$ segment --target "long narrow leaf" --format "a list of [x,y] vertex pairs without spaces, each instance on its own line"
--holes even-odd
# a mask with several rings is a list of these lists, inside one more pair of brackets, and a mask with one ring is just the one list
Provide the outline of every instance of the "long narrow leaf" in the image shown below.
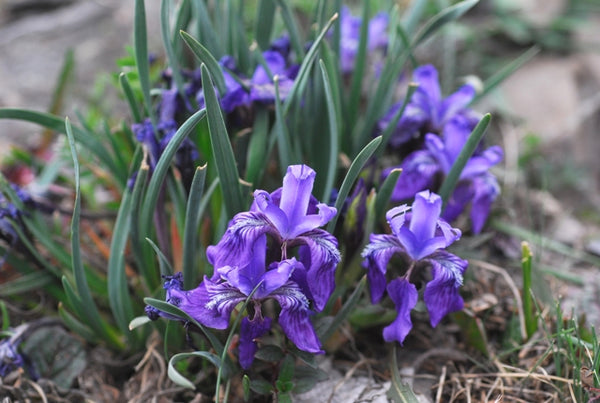
[[398,168],[391,171],[384,181],[376,195],[374,210],[375,218],[378,219],[383,216],[386,207],[390,200],[392,194],[402,170]]
[[[227,89],[222,71],[217,61],[211,53],[201,44],[194,38],[185,31],[181,31],[180,34],[185,42],[200,62],[204,64],[210,73],[217,87],[220,94],[227,94]],[[207,88],[203,84],[203,89],[206,94]]]
[[333,219],[329,223],[326,230],[331,233],[335,230],[335,226],[340,215],[343,203],[344,203],[354,183],[358,177],[362,169],[369,159],[380,145],[382,140],[381,136],[379,136],[370,141],[357,156],[353,161],[341,185],[335,205],[337,213]]
[[200,120],[204,118],[206,114],[205,109],[201,109],[195,113],[182,124],[168,144],[157,163],[147,188],[147,190],[140,214],[140,237],[146,237],[149,232],[149,228],[156,205],[161,187],[177,151],[181,144],[194,129]]
[[180,95],[183,97],[185,96],[184,89],[184,81],[181,72],[181,68],[179,63],[179,59],[176,54],[171,39],[171,32],[170,21],[171,12],[170,7],[173,2],[169,0],[162,0],[161,3],[160,24],[163,44],[172,76],[177,89]]
[[[60,133],[66,134],[65,129],[64,119],[60,117],[47,113],[29,110],[6,108],[0,108],[0,119],[12,119],[25,121],[33,123]],[[101,166],[106,167],[116,178],[120,178],[123,174],[119,169],[113,160],[112,157],[101,141],[95,136],[88,136],[87,133],[77,126],[72,126],[72,132],[76,142],[79,143],[93,154],[101,162]]]
[[485,132],[491,120],[491,116],[488,112],[480,121],[469,136],[466,143],[457,158],[441,186],[439,193],[445,205],[446,205],[451,195],[465,166],[477,147]]
[[255,39],[260,49],[264,51],[268,49],[270,44],[270,40],[276,8],[274,4],[274,0],[259,0],[257,8],[257,14],[254,27]]
[[146,14],[144,0],[135,0],[134,27],[134,44],[136,65],[138,72],[138,76],[143,96],[147,116],[150,116],[153,126],[157,127],[156,117],[152,107],[152,102],[150,92],[150,73],[148,52],[146,20]]
[[75,189],[75,198],[71,226],[71,245],[72,265],[77,293],[80,299],[82,312],[91,327],[108,342],[118,347],[122,346],[120,341],[114,338],[108,329],[108,325],[102,320],[99,311],[91,294],[86,277],[81,255],[79,229],[81,201],[79,164],[74,139],[68,117],[65,122],[68,141],[74,165]]
[[190,316],[184,311],[175,306],[164,301],[152,298],[144,298],[144,303],[160,310],[164,312],[181,318],[192,323],[198,327],[204,334],[207,338],[217,353],[217,354],[221,354],[224,348],[223,345],[215,335],[209,329],[202,325],[195,319]]
[[324,63],[321,59],[319,63],[324,83],[328,116],[329,128],[329,154],[324,191],[321,200],[328,200],[330,197],[337,170],[337,163],[339,148],[339,134],[338,119],[336,111],[336,103],[333,96],[333,92],[330,80]]
[[174,272],[173,268],[170,263],[168,259],[155,243],[149,238],[144,238],[150,245],[153,249],[157,256],[159,260],[160,271],[162,276],[171,276]]
[[129,293],[127,278],[125,271],[125,250],[127,243],[131,223],[132,199],[131,191],[127,189],[122,197],[116,221],[114,225],[110,247],[110,253],[108,263],[107,276],[108,298],[110,307],[118,327],[130,340],[130,342],[135,342],[128,331],[128,323],[133,314],[132,302]]
[[503,67],[483,83],[483,90],[475,96],[471,102],[472,105],[484,97],[518,69],[540,52],[540,48],[536,46],[533,46],[521,55]]
[[44,272],[34,272],[19,277],[13,280],[2,282],[0,285],[0,297],[3,298],[29,292],[41,288],[50,284],[57,279],[52,274]]
[[195,274],[198,237],[198,228],[201,216],[200,209],[200,203],[203,196],[206,174],[206,165],[196,168],[190,189],[186,207],[185,224],[183,240],[182,260],[183,264],[182,270],[184,279],[184,288],[191,288],[197,273]]
[[175,365],[180,361],[190,358],[194,357],[198,357],[206,359],[218,368],[222,366],[221,359],[215,354],[210,352],[202,351],[194,351],[196,352],[184,353],[180,353],[175,355],[170,358],[168,365],[168,375],[171,380],[175,383],[183,387],[190,389],[195,389],[195,385],[190,381],[182,375],[175,369]]
[[415,47],[427,39],[446,24],[459,18],[480,1],[478,0],[465,0],[444,9],[429,20],[414,36],[412,44]]
[[210,74],[206,66],[202,64],[201,68],[202,80],[202,86],[204,90],[208,124],[211,142],[211,147],[224,198],[225,205],[228,217],[230,218],[237,213],[245,209],[245,199],[242,195],[236,161],[233,152],[220,107],[215,93]]
[[128,79],[126,73],[122,72],[119,76],[119,82],[120,84],[131,111],[134,123],[138,123],[142,120],[135,98],[135,96]]
[[308,74],[316,57],[320,45],[332,24],[338,17],[337,12],[328,22],[312,44],[309,50],[306,54],[301,64],[294,83],[287,96],[283,108],[284,117],[288,112],[293,100],[304,87],[308,78]]

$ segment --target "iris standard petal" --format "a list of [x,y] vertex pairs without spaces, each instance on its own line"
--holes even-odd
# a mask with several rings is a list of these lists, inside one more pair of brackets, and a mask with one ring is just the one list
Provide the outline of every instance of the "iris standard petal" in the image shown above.
[[417,240],[421,242],[425,242],[434,236],[438,220],[441,214],[442,200],[440,196],[427,190],[425,190],[416,194],[412,207],[412,214],[409,226],[410,231],[414,234]]
[[411,310],[415,307],[418,297],[418,293],[414,285],[404,278],[398,278],[391,281],[387,287],[387,291],[395,305],[396,310],[398,314],[396,318],[391,324],[384,328],[383,333],[384,340],[387,342],[398,341],[401,345],[412,328],[412,323],[410,315]]
[[291,227],[300,221],[306,216],[316,174],[314,170],[306,165],[292,165],[288,167],[287,172],[283,179],[281,198],[279,206],[285,213],[288,218]]
[[437,70],[431,65],[424,65],[417,68],[413,73],[413,79],[419,86],[416,91],[411,102],[416,103],[425,112],[426,112],[434,127],[438,127],[440,122],[438,120],[438,110],[441,100],[441,93],[438,78]]
[[254,298],[259,299],[265,298],[283,286],[288,282],[294,271],[297,268],[303,269],[302,263],[298,262],[294,257],[280,262],[276,262],[276,266],[269,268],[264,274],[261,279],[261,284],[254,295]]
[[500,193],[500,187],[495,176],[489,173],[487,173],[473,179],[473,186],[475,194],[471,206],[471,215],[472,231],[476,234],[480,233],[490,212],[492,204]]
[[459,289],[463,282],[463,275],[468,265],[468,262],[446,251],[440,251],[430,256],[427,260],[432,266],[432,273],[433,279],[426,285],[424,295],[425,303],[429,312],[431,325],[435,327],[447,313],[461,310],[464,304],[463,300],[459,293]]

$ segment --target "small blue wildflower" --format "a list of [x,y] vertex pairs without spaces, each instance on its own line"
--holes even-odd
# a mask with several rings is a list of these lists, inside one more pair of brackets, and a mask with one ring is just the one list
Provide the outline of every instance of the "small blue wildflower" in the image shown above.
[[9,337],[4,339],[0,341],[0,377],[4,377],[11,372],[20,368],[24,367],[25,361],[22,355],[17,352],[18,343],[15,343],[13,339]]
[[[394,303],[398,314],[397,318],[388,326],[384,328],[383,336],[386,341],[397,341],[402,343],[412,328],[410,312],[416,305],[418,298],[417,288],[411,281],[411,276],[416,268],[424,265],[432,267],[432,280],[425,285],[424,300],[429,312],[431,325],[435,327],[447,313],[462,309],[463,301],[458,291],[463,281],[463,275],[469,263],[444,250],[448,246],[460,238],[461,234],[460,230],[453,228],[444,220],[440,218],[442,201],[438,195],[429,191],[418,192],[412,207],[402,205],[388,210],[386,217],[393,234],[371,234],[369,243],[362,252],[363,265],[366,269],[371,292],[372,303],[379,302],[386,291]],[[392,280],[388,283],[386,277],[389,262],[396,253],[404,258],[408,268],[404,274]]]

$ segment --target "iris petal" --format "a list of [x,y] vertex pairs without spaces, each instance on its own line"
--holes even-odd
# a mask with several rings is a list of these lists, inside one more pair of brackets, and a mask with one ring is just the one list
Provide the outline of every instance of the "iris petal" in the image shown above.
[[463,282],[463,275],[468,265],[468,262],[446,251],[440,251],[426,259],[432,265],[433,271],[433,279],[426,286],[424,294],[425,303],[429,312],[431,325],[434,327],[449,313],[463,309],[464,302],[458,291]]
[[404,278],[398,278],[391,281],[387,287],[387,291],[395,305],[398,314],[396,318],[391,324],[384,328],[383,333],[384,340],[388,342],[397,341],[402,344],[404,340],[412,328],[412,323],[410,315],[411,310],[415,307],[418,297],[418,293],[414,285]]
[[377,303],[383,296],[385,289],[386,281],[385,276],[387,269],[388,262],[395,253],[401,253],[405,251],[403,246],[399,243],[397,238],[391,235],[385,235],[371,234],[369,243],[363,251],[361,256],[365,259],[362,265],[368,270],[367,274],[371,293],[371,299],[372,303]]
[[258,318],[250,321],[247,317],[244,317],[241,322],[240,331],[239,348],[238,346],[239,358],[239,362],[242,368],[246,370],[251,366],[254,360],[254,356],[258,348],[255,340],[264,335],[271,329],[271,318]]

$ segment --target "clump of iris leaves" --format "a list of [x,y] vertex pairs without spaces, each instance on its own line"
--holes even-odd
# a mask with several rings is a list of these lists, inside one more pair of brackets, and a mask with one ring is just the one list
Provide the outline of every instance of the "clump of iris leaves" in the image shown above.
[[[414,51],[478,3],[468,0],[434,11],[426,1],[412,1],[404,8],[390,1],[365,2],[351,9],[340,1],[317,1],[305,7],[311,23],[301,23],[286,1],[260,0],[250,7],[244,1],[162,1],[160,27],[147,27],[144,0],[135,1],[134,45],[117,81],[131,117],[117,125],[108,117],[94,128],[79,115],[76,123],[55,115],[20,109],[0,109],[0,118],[22,119],[66,135],[69,153],[56,152],[35,178],[12,184],[3,176],[0,204],[0,235],[5,242],[3,260],[21,275],[2,287],[4,295],[16,296],[40,287],[59,301],[58,313],[66,326],[90,342],[106,345],[117,351],[132,353],[142,349],[154,328],[164,335],[169,362],[169,375],[177,384],[215,394],[216,401],[229,393],[232,380],[241,379],[246,400],[253,395],[275,395],[283,402],[327,377],[314,357],[328,353],[327,341],[348,321],[356,332],[378,325],[381,339],[394,348],[402,344],[412,328],[411,312],[421,300],[433,326],[464,306],[460,292],[468,262],[447,249],[464,235],[481,233],[501,188],[490,168],[502,161],[502,148],[482,144],[490,118],[471,106],[531,56],[531,52],[503,67],[480,88],[467,84],[442,95],[436,66],[419,63]],[[109,220],[104,268],[87,257],[102,241],[82,243],[81,222],[95,219]],[[12,335],[0,344],[0,376],[18,367],[30,368],[18,348],[23,338]],[[58,180],[64,186],[74,185],[73,209],[66,213],[48,199]],[[152,58],[147,43],[148,29],[162,31],[165,62]],[[394,370],[394,385],[389,392],[392,399],[411,398],[411,390],[401,386]],[[192,357],[203,359],[207,365],[189,366]],[[108,203],[94,200],[98,193],[110,195]],[[65,216],[71,216],[70,226],[62,225]],[[74,168],[65,174],[66,161]]]

